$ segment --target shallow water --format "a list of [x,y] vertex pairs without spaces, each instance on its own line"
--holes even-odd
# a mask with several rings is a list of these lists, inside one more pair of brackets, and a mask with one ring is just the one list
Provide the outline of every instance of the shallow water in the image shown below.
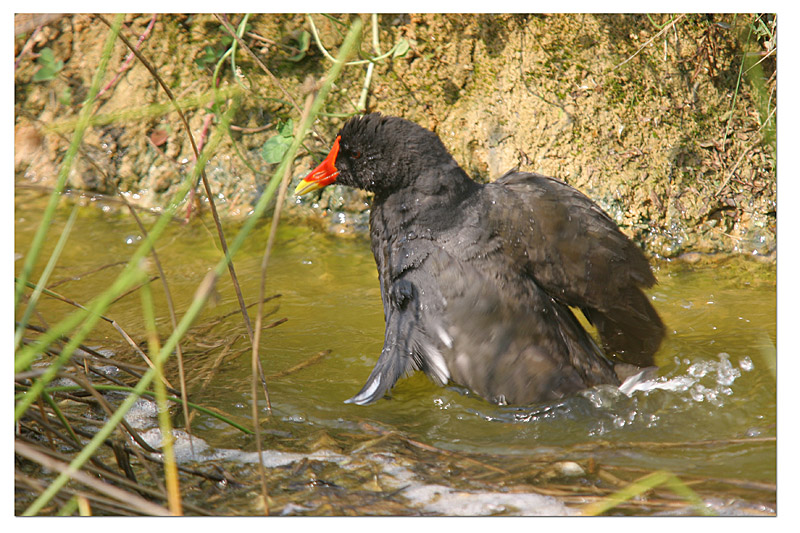
[[[679,475],[767,483],[776,482],[776,268],[742,258],[695,264],[660,262],[654,266],[659,283],[650,293],[670,332],[657,355],[658,376],[627,395],[605,386],[559,402],[522,408],[494,406],[457,387],[439,388],[421,374],[399,381],[389,398],[365,407],[342,403],[360,389],[379,355],[383,339],[383,314],[376,272],[367,240],[336,238],[308,227],[283,223],[268,270],[267,294],[281,293],[281,298],[266,304],[267,311],[279,307],[264,323],[287,317],[287,322],[263,333],[261,358],[267,375],[284,371],[328,349],[330,353],[306,368],[268,381],[273,417],[263,426],[278,436],[306,436],[318,431],[363,433],[364,421],[443,450],[514,458],[560,457],[650,471],[664,469]],[[188,374],[194,375],[191,400],[232,414],[240,422],[250,424],[250,362],[241,317],[235,313],[220,326],[190,335],[185,344]],[[120,266],[88,274],[91,269],[127,259],[141,236],[131,217],[105,212],[98,206],[84,207],[52,281],[82,274],[81,279],[63,283],[53,290],[84,303],[108,284]],[[220,257],[211,220],[205,216],[186,225],[173,223],[157,247],[179,312],[186,309],[199,282]],[[255,302],[259,288],[259,267],[270,224],[265,220],[234,260],[247,303]],[[15,254],[25,254],[45,202],[36,193],[16,191]],[[192,429],[214,448],[252,448],[252,439],[214,419],[198,415]],[[106,311],[134,338],[143,338],[140,299],[133,293]],[[217,296],[198,321],[197,325],[239,309],[227,276],[217,287]],[[122,350],[117,333],[103,324],[86,344]],[[50,324],[71,310],[65,304],[45,299],[40,308]],[[51,249],[70,210],[61,209],[48,241]],[[158,321],[165,339],[169,321],[164,310]],[[214,359],[224,351],[231,355],[213,372]],[[163,310],[160,282],[152,285]],[[227,228],[229,240],[237,228]]]

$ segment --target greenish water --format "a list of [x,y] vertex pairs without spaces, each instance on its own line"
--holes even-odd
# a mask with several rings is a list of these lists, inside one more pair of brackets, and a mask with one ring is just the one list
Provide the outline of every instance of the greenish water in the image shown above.
[[[776,482],[776,267],[737,258],[707,264],[657,263],[658,286],[650,291],[670,333],[656,357],[661,371],[649,390],[635,391],[629,398],[607,387],[551,404],[520,408],[494,406],[455,387],[439,388],[420,374],[400,381],[389,398],[364,407],[342,403],[361,388],[380,352],[383,340],[383,315],[376,272],[367,240],[337,238],[300,225],[283,224],[269,265],[267,294],[280,293],[279,307],[265,322],[287,317],[288,321],[263,333],[262,360],[267,374],[283,371],[326,350],[332,351],[316,363],[268,383],[273,416],[264,426],[282,434],[306,435],[318,430],[358,432],[363,420],[444,450],[535,459],[544,454],[653,471],[663,468],[681,476],[703,476],[768,483]],[[215,328],[190,335],[184,345],[189,375],[209,377],[201,390],[199,378],[192,381],[193,401],[222,410],[248,425],[250,417],[250,363],[241,316],[234,314]],[[128,259],[141,235],[132,219],[94,206],[83,208],[52,282],[82,274],[81,279],[60,284],[54,290],[84,304],[110,283],[121,265],[87,275],[94,268]],[[206,215],[187,224],[173,223],[157,247],[179,314],[187,307],[199,282],[220,256],[212,221]],[[255,302],[259,289],[260,263],[270,224],[265,220],[234,260],[247,304]],[[15,220],[15,254],[25,254],[45,203],[37,194],[17,190]],[[193,421],[194,432],[217,448],[252,448],[252,439],[211,418],[199,416]],[[134,292],[113,305],[106,313],[136,339],[144,339],[140,299]],[[228,277],[218,284],[214,305],[205,310],[197,325],[239,309]],[[115,330],[102,324],[86,344],[118,350],[124,349]],[[72,310],[67,305],[44,298],[40,310],[50,325]],[[170,330],[159,282],[152,285],[162,312],[159,322],[164,339]],[[70,209],[61,209],[48,241],[51,249]],[[231,355],[212,373],[213,360],[225,350]],[[238,228],[227,228],[229,240]],[[23,261],[15,260],[18,273]]]

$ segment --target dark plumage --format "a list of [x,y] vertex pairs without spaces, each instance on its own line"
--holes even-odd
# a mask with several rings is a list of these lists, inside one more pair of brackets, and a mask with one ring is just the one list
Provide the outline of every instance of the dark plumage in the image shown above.
[[[618,366],[649,367],[664,335],[664,326],[642,289],[656,282],[643,253],[593,201],[565,183],[538,174],[510,171],[492,183],[480,184],[468,178],[435,134],[407,120],[375,113],[349,120],[341,130],[328,158],[297,187],[296,195],[336,182],[375,193],[370,216],[371,246],[378,268],[386,326],[384,348],[363,389],[348,401],[363,405],[380,399],[405,373],[421,369],[439,385],[454,382],[497,404],[524,404],[561,397],[598,384],[619,384]],[[578,322],[570,307],[580,309],[599,332],[602,350]]]

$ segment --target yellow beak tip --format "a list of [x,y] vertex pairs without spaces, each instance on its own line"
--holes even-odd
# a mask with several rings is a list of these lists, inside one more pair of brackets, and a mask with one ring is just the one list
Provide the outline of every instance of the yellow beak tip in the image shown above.
[[300,181],[294,192],[294,196],[301,196],[308,193],[320,188],[318,182],[312,182],[304,180]]

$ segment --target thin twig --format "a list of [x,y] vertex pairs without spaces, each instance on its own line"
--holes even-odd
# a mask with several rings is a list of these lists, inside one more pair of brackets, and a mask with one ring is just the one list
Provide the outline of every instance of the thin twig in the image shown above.
[[742,153],[735,163],[731,168],[727,174],[725,179],[717,190],[714,194],[716,198],[728,184],[737,168],[744,158],[747,155],[751,152],[754,147],[752,146],[742,152]]
[[46,287],[51,290],[59,285],[72,281],[80,281],[85,277],[96,273],[108,268],[124,265],[128,262],[125,261],[120,261],[112,263],[103,265],[60,280],[52,283]]
[[158,279],[158,276],[152,276],[144,282],[133,286],[126,291],[122,293],[114,299],[112,300],[111,305],[116,303],[128,296],[138,291],[145,285]]
[[[211,210],[215,223],[223,252],[228,258],[227,265],[232,282],[249,335],[252,340],[252,329],[234,267],[232,258],[229,253],[227,244],[209,184],[206,176],[205,169],[201,167],[200,175],[204,185]],[[138,58],[156,80],[165,92],[178,113],[184,126],[197,161],[200,157],[200,153],[191,130],[188,120],[176,100],[172,92],[149,61],[134,47],[123,34],[119,33],[118,36]],[[98,14],[98,18],[106,25],[110,25],[103,16]]]
[[[87,379],[78,373],[73,373],[69,378],[89,393],[101,407],[105,411],[107,416],[113,415],[114,410],[106,400]],[[140,436],[136,430],[131,427],[127,420],[123,419],[121,422],[122,428],[117,427],[121,431],[123,438],[125,437],[123,429],[127,431],[131,438],[144,449],[151,453],[158,453],[158,450],[153,448]]]
[[[111,88],[117,82],[124,72],[130,69],[134,55],[132,51],[128,55],[115,76],[108,84],[99,91],[98,96],[99,97]],[[153,14],[148,25],[140,37],[136,45],[136,49],[138,50],[153,28],[156,21],[157,15]]]
[[[205,377],[203,379],[198,388],[194,388],[194,393],[200,394],[212,379],[226,357],[230,352],[233,345],[240,337],[238,335],[226,342],[221,352],[213,362]],[[205,372],[201,369],[193,374],[198,378]],[[216,349],[217,347],[212,348]]]
[[331,353],[331,350],[325,350],[320,352],[308,359],[294,366],[282,371],[266,376],[267,380],[273,380],[281,378],[296,372],[302,369],[317,363],[323,358]]
[[[74,512],[74,508],[69,507],[70,502],[80,499],[82,499],[88,504],[90,500],[95,508],[115,516],[137,516],[141,513],[133,507],[124,504],[116,500],[108,499],[92,493],[81,490],[77,490],[67,487],[61,491],[66,495],[70,495],[76,500],[68,499],[60,496],[53,498],[57,502],[62,502],[67,499],[58,512],[58,516],[71,516]],[[15,482],[25,485],[29,489],[40,494],[44,492],[46,485],[37,480],[24,475],[15,470]],[[91,514],[81,511],[81,515],[87,516]],[[75,507],[80,506],[76,502]]]
[[640,52],[652,42],[666,32],[678,22],[684,18],[687,15],[684,13],[665,25],[659,32],[649,39],[639,47],[635,53],[622,62],[610,69],[609,72],[613,72],[615,70],[628,62],[638,55]]
[[[77,348],[84,353],[73,353],[71,357],[77,361],[78,358],[89,359],[104,364],[114,363],[112,364],[137,379],[141,379],[142,376],[140,372],[146,371],[146,368],[112,359],[83,344],[78,344]],[[45,368],[39,368],[23,373],[19,373],[15,374],[15,379],[23,379],[18,377],[29,374],[38,376],[45,372]],[[25,328],[40,333],[45,333],[48,329],[29,324]],[[70,339],[68,337],[62,336],[59,340],[64,343],[68,343]],[[57,355],[51,350],[47,351],[52,355]],[[170,391],[174,394],[178,394],[178,391],[174,390]]]
[[[261,279],[259,297],[259,304],[256,317],[255,339],[253,343],[251,363],[252,369],[251,392],[252,402],[252,413],[254,424],[255,437],[257,445],[259,471],[265,515],[269,515],[269,495],[266,478],[266,472],[263,463],[263,451],[260,436],[260,421],[257,397],[257,387],[256,374],[260,375],[268,411],[271,413],[271,405],[259,351],[260,340],[262,328],[263,308],[266,290],[266,272],[272,247],[275,239],[282,206],[284,202],[293,167],[291,163],[286,165],[278,193],[275,210],[273,214],[270,232],[261,263]],[[305,124],[314,101],[314,94],[308,94],[307,98],[299,125]],[[296,135],[301,135],[303,131],[297,131]]]
[[[108,323],[117,330],[122,337],[139,355],[152,369],[153,367],[152,362],[148,356],[117,322],[115,320],[103,315],[98,315],[98,317]],[[83,310],[87,309],[81,304],[48,289],[43,289],[43,293],[60,300],[68,304]],[[167,386],[172,387],[166,377],[162,376]]]
[[[276,237],[282,206],[285,200],[286,193],[292,172],[293,167],[290,163],[286,168],[278,192],[275,210],[273,214],[270,231],[261,264],[261,279],[259,297],[259,304],[257,312],[255,340],[253,344],[253,362],[254,368],[258,366],[266,399],[268,411],[272,411],[260,357],[258,357],[263,316],[263,306],[266,290],[266,272],[272,250]],[[299,124],[305,123],[314,100],[314,94],[307,94],[303,112]],[[300,135],[299,130],[295,135]],[[259,420],[256,415],[255,420]]]
[[233,124],[230,125],[230,130],[237,131],[243,134],[252,134],[261,132],[269,129],[275,125],[271,121],[265,125],[257,127],[249,128],[244,127]]
[[43,26],[38,26],[27,40],[20,53],[15,60],[15,64],[14,66],[15,72],[18,67],[22,59],[27,55],[28,55],[33,48],[35,44],[35,40],[37,37]]
[[215,16],[236,41],[239,46],[243,49],[255,60],[258,65],[270,78],[276,86],[293,105],[299,114],[301,111],[297,102],[291,94],[287,91],[276,77],[238,35],[236,31],[230,23],[226,15],[215,14]]
[[[182,407],[186,424],[186,430],[189,435],[189,442],[192,455],[194,455],[194,450],[190,419],[189,415],[188,396],[184,366],[183,354],[180,341],[176,343],[176,352],[179,374],[179,382],[181,393]],[[152,256],[162,282],[170,320],[173,330],[177,328],[177,320],[174,305],[166,276],[154,245],[151,251]],[[120,192],[120,196],[128,207],[130,212],[143,234],[147,236],[147,230],[135,211],[125,197]]]
[[[303,114],[297,102],[293,97],[283,86],[277,78],[266,66],[261,60],[247,45],[238,35],[228,20],[226,15],[214,14],[228,31],[242,49],[249,54],[260,68],[269,76],[272,81],[290,101],[298,113]],[[317,137],[322,140],[325,144],[329,144],[327,137],[319,133],[312,125],[312,129]]]
[[67,463],[55,460],[49,457],[33,447],[20,441],[15,441],[14,449],[15,453],[55,471],[63,473],[103,494],[122,502],[125,502],[141,512],[149,515],[160,516],[169,516],[169,512],[165,507],[155,504],[137,495],[123,490],[95,478],[80,471],[72,470]]
[[360,426],[368,431],[377,433],[381,435],[392,434],[411,445],[424,450],[443,455],[460,459],[480,466],[486,469],[505,474],[510,473],[506,470],[494,466],[451,451],[439,448],[414,440],[394,431],[387,431],[382,429],[367,422],[362,421]]

